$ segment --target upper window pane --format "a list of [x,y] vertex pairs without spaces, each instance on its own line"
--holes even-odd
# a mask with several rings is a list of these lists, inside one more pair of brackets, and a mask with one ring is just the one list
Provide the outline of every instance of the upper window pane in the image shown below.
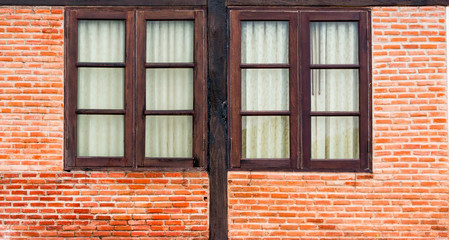
[[310,27],[311,55],[311,64],[358,64],[358,26],[357,22],[311,22]]
[[194,42],[194,21],[147,21],[146,52],[146,62],[152,63],[165,62],[163,63],[176,62],[180,62],[189,63],[193,62]]
[[125,56],[125,22],[117,20],[80,20],[78,23],[78,62],[124,62]]
[[261,63],[274,63],[283,64],[288,63],[288,46],[289,42],[288,23],[287,21],[242,21],[241,26],[241,62],[250,64]]

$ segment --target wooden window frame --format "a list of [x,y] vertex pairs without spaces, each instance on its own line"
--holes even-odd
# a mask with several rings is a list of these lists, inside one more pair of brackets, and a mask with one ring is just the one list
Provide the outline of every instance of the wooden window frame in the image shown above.
[[[138,10],[136,19],[137,23],[137,49],[146,53],[146,21],[153,20],[194,20],[194,61],[191,63],[146,63],[146,59],[144,54],[140,54],[137,58],[137,104],[136,119],[137,149],[141,149],[141,151],[136,151],[138,167],[145,167],[149,166],[158,167],[179,167],[184,168],[206,166],[205,147],[206,142],[205,129],[206,116],[205,114],[206,92],[204,51],[205,41],[204,31],[205,21],[205,16],[204,11],[198,10],[188,11],[190,10]],[[145,133],[145,116],[156,116],[158,115],[183,116],[193,116],[193,157],[189,158],[146,158],[144,153]],[[194,93],[193,110],[155,110],[147,111],[145,105],[145,99],[146,69],[155,69],[157,68],[189,68],[193,69],[193,85]]]
[[[230,17],[230,30],[229,73],[230,83],[228,90],[230,104],[228,109],[230,118],[229,126],[230,132],[230,170],[282,171],[317,171],[358,172],[371,172],[371,104],[370,100],[371,92],[370,88],[371,78],[370,66],[371,62],[370,51],[370,9],[321,9],[301,8],[277,9],[263,10],[259,8],[234,8],[229,11]],[[358,22],[358,45],[359,63],[351,65],[338,65],[334,64],[322,65],[312,65],[310,59],[310,25],[311,21],[351,21]],[[311,69],[336,69],[347,68],[359,70],[359,112],[311,112],[310,79]],[[246,112],[241,110],[241,69],[248,68],[277,68],[280,67],[289,69],[289,92],[290,96],[289,111],[268,111]],[[311,116],[359,116],[359,159],[342,159],[334,160],[330,159],[320,160],[311,159]],[[242,159],[242,135],[241,118],[246,115],[257,116],[290,116],[290,159]],[[241,63],[241,21],[289,21],[289,64],[284,64],[246,64]]]
[[[65,137],[64,154],[64,170],[131,170],[135,171],[162,170],[174,171],[179,170],[204,170],[206,166],[206,90],[205,51],[206,47],[205,10],[201,8],[186,9],[168,8],[149,9],[123,8],[67,8],[65,12],[65,90],[64,133]],[[194,72],[193,80],[194,88],[194,106],[192,111],[161,111],[149,113],[145,109],[145,71],[146,67],[165,67],[169,68],[178,67],[185,67],[192,68]],[[169,63],[147,64],[145,55],[146,39],[146,20],[194,20],[194,58],[193,63],[185,64]],[[145,145],[145,118],[147,114],[189,115],[193,117],[192,158],[154,158],[149,161],[144,157]],[[88,63],[78,62],[78,20],[125,20],[125,63]],[[77,114],[103,114],[124,115],[124,157],[77,157]],[[78,67],[125,67],[124,110],[77,109],[78,73]]]

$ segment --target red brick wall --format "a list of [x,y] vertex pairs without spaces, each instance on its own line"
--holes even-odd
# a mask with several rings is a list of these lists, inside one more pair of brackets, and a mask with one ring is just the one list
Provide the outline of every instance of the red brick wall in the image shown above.
[[98,239],[110,237],[127,237],[133,239],[140,237],[155,239],[208,239],[208,181],[206,173],[132,173],[110,172],[76,172],[72,173],[56,172],[37,172],[9,173],[5,172],[0,175],[0,238],[5,239],[40,237],[44,238],[55,237],[82,237]]
[[0,138],[0,171],[61,171],[63,164],[63,89],[63,10],[59,8],[9,8],[1,7],[0,12]]
[[135,239],[139,237],[154,239],[208,239],[208,177],[206,173],[195,172],[185,173],[160,173],[156,172],[138,173],[108,172],[63,172],[63,97],[64,93],[63,78],[63,9],[43,7],[0,7],[0,239],[19,239],[59,237],[83,237],[97,239],[119,238]]
[[449,218],[448,211],[448,187],[447,124],[445,7],[385,7],[372,10],[373,62],[373,136],[374,143],[373,174],[359,173],[291,173],[235,172],[228,173],[230,239],[320,239],[324,238],[343,239],[390,239],[407,238],[411,239],[448,237]]

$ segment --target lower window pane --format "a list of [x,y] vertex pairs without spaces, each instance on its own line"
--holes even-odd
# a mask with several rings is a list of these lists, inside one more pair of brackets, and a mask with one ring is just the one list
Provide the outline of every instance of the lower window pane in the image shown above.
[[193,134],[192,136],[193,129],[192,116],[146,116],[145,145],[145,157],[156,157],[167,158],[171,157],[188,158],[192,158],[192,142]]
[[242,158],[289,158],[290,153],[289,148],[290,148],[289,143],[290,142],[289,135],[289,116],[242,116]]
[[311,152],[312,159],[359,159],[359,117],[311,117],[311,135],[312,137]]
[[120,157],[124,156],[124,116],[120,115],[78,115],[77,120],[77,156],[97,156]]
[[313,69],[311,73],[311,111],[358,111],[359,107],[359,89],[358,70],[350,69]]

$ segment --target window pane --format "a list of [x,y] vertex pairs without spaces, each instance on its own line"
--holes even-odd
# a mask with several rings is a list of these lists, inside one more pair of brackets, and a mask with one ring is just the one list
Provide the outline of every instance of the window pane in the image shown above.
[[312,70],[311,77],[311,107],[312,111],[359,111],[359,87],[358,70],[351,69],[339,70],[335,69],[329,70],[322,69],[320,70]]
[[311,153],[312,159],[359,159],[359,117],[311,117],[312,155]]
[[124,62],[125,56],[125,21],[109,20],[80,20],[78,23],[78,62]]
[[193,69],[146,69],[146,110],[193,110]]
[[77,148],[78,156],[105,156],[114,157],[124,156],[124,116],[120,115],[78,115],[77,126],[78,135],[77,140]]
[[288,69],[242,69],[242,110],[289,110],[289,74]]
[[310,26],[311,46],[311,64],[358,64],[358,22],[312,22]]
[[290,153],[289,148],[289,116],[242,116],[242,158],[289,158]]
[[147,34],[146,62],[193,62],[194,22],[192,21],[147,21]]
[[83,109],[124,109],[124,68],[78,68],[78,108]]
[[242,21],[241,26],[241,63],[288,63],[288,46],[289,42],[288,21]]
[[193,129],[192,116],[146,116],[145,145],[145,157],[183,157],[188,158],[192,157],[192,141],[193,137],[192,133]]

